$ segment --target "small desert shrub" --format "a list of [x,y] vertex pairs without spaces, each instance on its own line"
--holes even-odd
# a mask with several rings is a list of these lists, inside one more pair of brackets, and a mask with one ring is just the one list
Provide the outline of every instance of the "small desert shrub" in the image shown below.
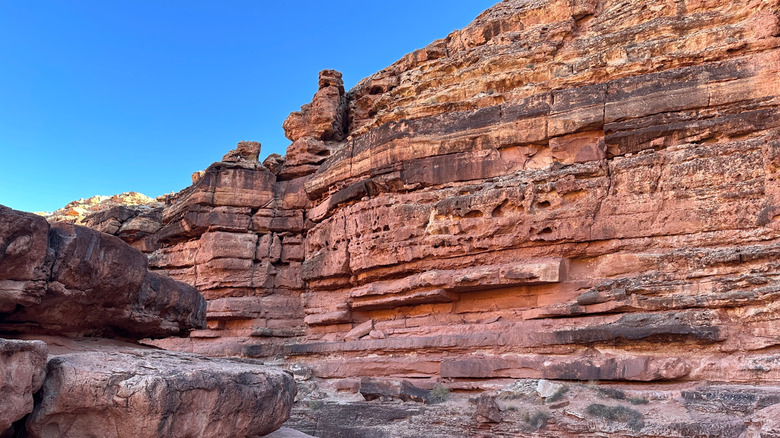
[[648,404],[649,400],[645,397],[633,397],[628,399],[629,403],[633,404],[634,405],[639,405]]
[[435,404],[442,403],[448,400],[450,395],[450,390],[446,387],[442,385],[436,385],[431,391],[429,396],[429,400],[431,404]]
[[587,413],[596,417],[604,419],[611,422],[619,422],[627,424],[629,428],[635,431],[638,431],[644,427],[643,416],[639,411],[623,406],[609,406],[601,404],[592,404],[587,407]]
[[539,410],[532,414],[528,412],[523,412],[522,417],[523,421],[535,430],[538,430],[542,429],[546,426],[549,415],[546,411]]
[[569,387],[567,385],[563,385],[554,393],[545,399],[545,403],[553,403],[559,400],[569,391]]
[[603,387],[597,389],[598,394],[602,397],[609,398],[617,400],[626,400],[626,395],[624,391],[619,389]]

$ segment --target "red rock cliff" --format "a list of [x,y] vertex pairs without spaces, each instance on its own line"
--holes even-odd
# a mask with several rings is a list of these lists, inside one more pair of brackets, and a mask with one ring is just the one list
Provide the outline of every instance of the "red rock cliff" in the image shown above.
[[[780,5],[776,0],[722,1],[506,0],[485,12],[466,28],[409,55],[345,93],[339,73],[324,70],[314,99],[283,124],[291,144],[286,157],[271,157],[261,166],[246,143],[207,170],[194,185],[170,200],[162,212],[162,229],[133,242],[151,254],[151,265],[195,286],[209,299],[209,330],[194,332],[188,340],[159,341],[159,345],[212,354],[283,358],[306,364],[317,378],[391,377],[413,379],[421,386],[441,381],[454,390],[489,389],[503,379],[548,379],[572,381],[667,382],[685,386],[707,381],[767,385],[772,396],[780,379],[778,315],[780,234]],[[647,421],[612,430],[601,428],[602,433],[642,433],[646,436],[699,436],[688,404],[686,426],[667,428],[663,417]],[[715,437],[761,429],[761,402],[737,416],[720,416]],[[558,420],[551,436],[594,432],[574,420]],[[605,418],[584,405],[572,408],[576,418]],[[491,420],[489,402],[478,404],[479,418]]]

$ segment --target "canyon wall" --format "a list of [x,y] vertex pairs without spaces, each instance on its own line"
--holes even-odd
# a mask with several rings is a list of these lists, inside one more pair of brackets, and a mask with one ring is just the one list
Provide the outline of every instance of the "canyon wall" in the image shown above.
[[[496,398],[472,402],[478,412],[457,424],[471,433],[578,435],[593,433],[656,436],[735,436],[772,429],[761,420],[776,403],[756,403],[740,411],[680,404],[681,390],[696,391],[703,382],[725,382],[731,386],[689,396],[693,400],[763,394],[773,400],[780,380],[780,182],[780,4],[775,0],[732,2],[701,0],[506,0],[485,12],[467,27],[410,54],[346,92],[338,72],[323,70],[314,100],[288,118],[283,129],[292,143],[286,154],[258,162],[259,143],[246,142],[194,178],[193,186],[168,199],[163,210],[140,213],[117,207],[86,218],[86,224],[106,231],[130,229],[122,238],[149,254],[151,267],[198,288],[208,300],[207,329],[192,332],[189,337],[151,341],[154,345],[204,354],[264,358],[270,362],[291,364],[303,379],[322,379],[323,388],[366,393],[367,378],[404,379],[428,390],[439,384],[466,394],[490,391],[519,379],[604,382],[666,394],[665,416],[639,410],[645,422],[612,429],[592,422],[588,403],[551,418],[548,431],[529,431],[527,424],[504,430],[490,413]],[[343,409],[301,413],[296,423],[313,433],[321,415],[337,420],[348,415]],[[401,433],[365,429],[351,431],[352,436],[408,436]],[[691,432],[700,423],[702,412],[716,429]],[[319,427],[322,436],[339,436],[337,431]],[[683,426],[667,428],[670,417]]]

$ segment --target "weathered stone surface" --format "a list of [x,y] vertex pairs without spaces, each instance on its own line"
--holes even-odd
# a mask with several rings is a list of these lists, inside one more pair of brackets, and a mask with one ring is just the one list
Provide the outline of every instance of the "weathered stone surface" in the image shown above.
[[84,352],[53,356],[47,367],[47,378],[41,392],[41,401],[27,421],[27,431],[31,437],[87,436],[115,437],[201,436],[208,437],[264,435],[280,427],[287,418],[296,390],[291,376],[283,372],[244,362],[204,358],[191,355],[139,349],[118,349],[114,351]]
[[760,411],[753,418],[747,432],[747,437],[751,437],[770,438],[780,436],[780,405],[776,404]]
[[361,338],[367,335],[373,331],[373,320],[369,320],[358,325],[345,335],[345,341],[353,341]]
[[238,162],[257,163],[261,149],[261,145],[259,142],[243,141],[238,143],[237,148],[225,155],[222,159],[223,162]]
[[[568,382],[551,396],[557,399],[554,403],[537,396],[537,380],[496,381],[494,388],[477,396],[467,393],[451,392],[440,404],[429,404],[423,409],[415,409],[413,404],[396,401],[357,401],[348,394],[329,391],[324,383],[309,382],[310,394],[322,397],[327,393],[328,398],[317,403],[307,397],[297,404],[289,425],[296,429],[328,437],[343,436],[412,437],[421,435],[444,438],[452,436],[487,437],[493,436],[552,437],[604,436],[680,438],[698,436],[725,437],[749,437],[772,436],[777,404],[750,412],[730,412],[723,410],[702,412],[686,408],[685,402],[679,398],[680,391],[703,389],[707,386],[689,387],[674,385],[634,385],[624,388],[592,382],[587,384]],[[753,385],[753,391],[766,397],[776,394],[777,388]],[[719,390],[723,396],[733,392],[743,395],[746,388],[722,386]],[[337,421],[348,417],[351,421]]]
[[4,431],[10,428],[12,423],[22,418],[33,410],[33,395],[43,386],[48,351],[46,344],[40,341],[24,341],[0,339],[0,407],[0,431]]
[[[91,216],[111,210],[119,209],[124,212],[130,211],[135,215],[145,213],[163,206],[166,195],[155,198],[151,198],[136,192],[129,192],[110,196],[94,196],[90,198],[74,201],[50,214],[44,215],[51,222],[60,222],[73,223],[93,227],[87,221]],[[115,234],[115,231],[106,231],[99,229],[110,234]],[[101,227],[110,228],[110,224],[105,224]],[[115,217],[115,221],[123,221],[127,219],[120,219]]]
[[263,438],[313,438],[313,436],[285,427],[283,427],[278,430],[262,437]]
[[[324,71],[312,102],[288,118],[284,127],[291,144],[286,157],[270,157],[264,167],[243,163],[216,163],[193,186],[168,200],[159,229],[143,239],[153,267],[201,289],[212,302],[209,328],[187,339],[158,341],[158,345],[212,354],[280,357],[312,369],[314,379],[406,379],[431,389],[444,379],[454,393],[464,391],[483,401],[433,415],[394,406],[324,403],[317,412],[298,410],[300,430],[321,436],[419,436],[419,429],[394,429],[393,424],[437,424],[426,436],[517,436],[739,436],[770,424],[751,410],[676,401],[684,391],[704,399],[716,397],[698,387],[703,380],[759,385],[771,393],[778,382],[780,255],[780,110],[780,23],[775,0],[732,2],[666,0],[637,4],[619,0],[508,0],[495,5],[465,28],[408,55],[344,93],[339,73]],[[607,380],[617,388],[644,387],[652,407],[580,393],[553,405],[532,404],[513,406],[493,390],[507,379]],[[721,394],[728,400],[746,398],[732,388]]]
[[50,226],[40,217],[3,208],[0,212],[0,239],[6,242],[2,260],[4,278],[0,283],[5,287],[0,304],[5,312],[0,318],[0,326],[6,331],[30,333],[87,334],[109,334],[138,338],[178,335],[205,324],[205,300],[194,288],[148,271],[145,256],[118,238],[85,227],[64,223],[55,223]]
[[311,137],[318,140],[339,140],[343,138],[346,119],[346,100],[341,73],[331,70],[323,70],[319,76],[319,89],[311,103],[303,106],[300,112],[293,112],[284,123],[285,136],[293,142],[305,137]]
[[45,293],[46,283],[49,279],[51,263],[48,244],[49,226],[45,219],[37,215],[15,211],[4,206],[0,206],[0,312],[5,313],[14,310],[17,305],[28,305],[38,303]]
[[415,386],[410,382],[405,380],[399,382],[386,380],[381,380],[369,378],[362,378],[360,386],[360,392],[367,401],[379,399],[399,399],[405,401],[413,401],[423,403],[428,403],[431,392]]

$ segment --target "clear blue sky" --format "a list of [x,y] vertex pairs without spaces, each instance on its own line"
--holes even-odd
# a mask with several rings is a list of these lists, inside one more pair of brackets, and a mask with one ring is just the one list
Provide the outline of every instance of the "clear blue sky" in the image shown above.
[[254,140],[263,143],[262,157],[283,152],[289,144],[280,128],[287,115],[309,101],[317,87],[317,72],[327,68],[342,70],[347,88],[412,51],[465,25],[498,0],[398,0],[387,2],[254,1],[74,0],[0,1],[0,204],[27,211],[51,211],[73,200],[98,194],[107,195],[134,190],[153,196],[188,187],[191,173],[217,161],[240,140]]

